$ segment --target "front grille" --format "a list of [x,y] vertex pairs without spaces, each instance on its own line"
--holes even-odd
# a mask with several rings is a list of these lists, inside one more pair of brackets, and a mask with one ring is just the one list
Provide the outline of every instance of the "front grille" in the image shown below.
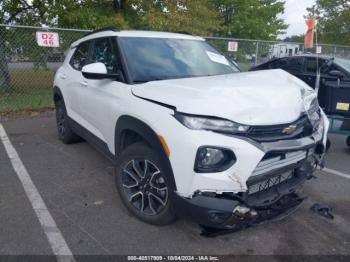
[[267,153],[262,160],[257,166],[253,172],[251,176],[251,177],[255,177],[264,174],[266,174],[278,169],[290,166],[299,162],[305,159],[306,159],[308,152],[305,150],[299,150],[301,151],[285,152],[275,152]]
[[308,155],[312,152],[313,148],[309,148],[311,149],[286,152],[280,152],[276,151],[268,152],[262,159],[256,167],[251,175],[247,181],[248,191],[249,195],[257,193],[263,191],[267,191],[274,187],[278,186],[283,183],[291,180],[294,176],[295,171],[303,165],[307,159]]
[[[254,140],[258,142],[269,142],[281,140],[295,139],[304,137],[312,135],[313,129],[312,125],[307,116],[308,115],[304,115],[294,122],[287,124],[274,125],[262,126],[252,126],[249,130],[245,135],[245,136]],[[291,126],[295,126],[295,131],[290,134],[285,133],[284,130]]]
[[273,187],[280,185],[280,184],[289,180],[293,178],[294,171],[289,171],[284,173],[275,175],[276,176],[269,176],[264,179],[264,180],[253,183],[248,186],[248,193],[249,195],[264,191],[266,191],[272,188]]

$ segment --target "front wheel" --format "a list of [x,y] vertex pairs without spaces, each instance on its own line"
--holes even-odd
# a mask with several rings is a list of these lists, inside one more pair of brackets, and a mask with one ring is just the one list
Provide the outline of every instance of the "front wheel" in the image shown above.
[[116,166],[116,173],[115,182],[120,196],[124,204],[132,214],[141,220],[150,224],[163,225],[169,224],[174,221],[176,217],[169,198],[169,190],[167,183],[166,175],[161,163],[155,151],[143,143],[138,143],[130,146],[123,151],[118,160]]
[[348,136],[346,142],[346,143],[348,146],[349,148],[350,146],[350,136]]

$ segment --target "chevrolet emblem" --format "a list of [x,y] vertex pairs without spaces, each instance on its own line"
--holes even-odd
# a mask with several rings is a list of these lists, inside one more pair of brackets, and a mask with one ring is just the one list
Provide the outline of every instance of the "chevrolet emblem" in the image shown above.
[[296,125],[290,125],[290,126],[283,129],[282,133],[285,134],[290,135],[295,132],[295,131],[297,127]]

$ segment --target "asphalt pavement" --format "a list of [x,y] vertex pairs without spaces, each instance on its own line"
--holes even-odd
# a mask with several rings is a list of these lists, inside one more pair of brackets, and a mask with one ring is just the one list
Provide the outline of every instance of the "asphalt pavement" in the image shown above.
[[[121,203],[114,185],[114,170],[112,164],[96,150],[85,142],[72,145],[64,145],[57,138],[53,111],[34,117],[14,118],[0,121],[41,197],[70,249],[74,255],[94,255],[125,254],[153,255],[208,254],[223,255],[227,254],[246,255],[350,255],[350,179],[322,171],[317,171],[317,178],[307,182],[304,192],[308,197],[295,213],[281,221],[261,225],[238,232],[212,238],[207,238],[200,235],[201,230],[198,225],[181,219],[169,226],[154,226],[143,223],[128,213]],[[49,254],[53,253],[44,231],[16,173],[2,143],[0,145],[0,255]],[[340,172],[346,175],[350,174],[350,150],[345,143],[345,136],[330,135],[332,146],[327,159],[326,167]],[[328,220],[310,211],[310,206],[315,203],[322,203],[331,206],[334,211],[335,220]]]

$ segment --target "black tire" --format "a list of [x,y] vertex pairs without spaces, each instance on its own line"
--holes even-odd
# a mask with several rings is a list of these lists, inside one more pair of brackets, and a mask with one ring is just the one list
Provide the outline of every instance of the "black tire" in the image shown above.
[[65,144],[70,144],[79,142],[83,139],[73,132],[73,131],[69,124],[68,118],[64,102],[63,100],[60,100],[55,103],[56,113],[56,120],[58,135],[59,139]]
[[331,142],[327,137],[326,146],[326,152],[328,152],[331,146]]
[[143,143],[135,143],[125,149],[118,158],[116,165],[115,181],[118,192],[124,204],[131,213],[141,220],[147,223],[157,225],[166,225],[172,223],[176,218],[169,196],[169,190],[167,186],[166,175],[164,175],[164,168],[156,152],[148,146]]
[[350,136],[348,136],[346,142],[347,146],[350,147]]

